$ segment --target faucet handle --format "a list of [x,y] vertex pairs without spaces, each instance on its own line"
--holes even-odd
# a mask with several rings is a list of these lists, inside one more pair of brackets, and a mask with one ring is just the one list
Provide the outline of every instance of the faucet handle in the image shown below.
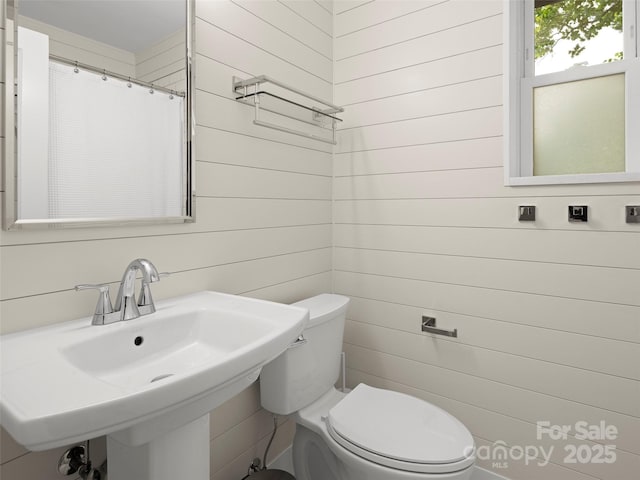
[[[153,299],[151,293],[150,285],[143,278],[141,282],[141,288],[137,304],[139,308],[141,314],[155,313],[155,307]],[[157,273],[158,279],[170,276],[170,272]]]
[[153,299],[151,293],[150,285],[143,280],[141,286],[141,288],[137,304],[139,308],[140,307],[148,307],[146,313],[151,313],[155,312],[155,309]]
[[107,314],[113,313],[112,303],[110,297],[108,284],[81,284],[74,287],[76,291],[92,289],[97,289],[100,293],[93,317],[93,324],[104,324],[104,319]]

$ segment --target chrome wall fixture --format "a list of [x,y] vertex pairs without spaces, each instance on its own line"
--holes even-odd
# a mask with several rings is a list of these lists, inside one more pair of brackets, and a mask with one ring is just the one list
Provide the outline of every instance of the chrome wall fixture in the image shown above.
[[[254,106],[255,111],[254,124],[331,144],[336,144],[336,124],[342,120],[334,115],[344,111],[343,107],[336,106],[317,97],[285,84],[265,75],[262,75],[244,80],[234,76],[232,80],[232,87],[237,101]],[[261,118],[261,111],[267,111],[298,122],[313,126],[309,130],[318,131],[320,134],[270,122]]]
[[446,336],[451,337],[457,337],[457,329],[452,330],[448,330],[442,329],[436,327],[436,317],[422,316],[421,327],[422,331],[424,332]]
[[577,205],[572,205],[568,207],[568,221],[576,223],[583,222],[588,222],[588,206],[584,205],[575,206]]
[[521,222],[527,222],[531,221],[532,222],[536,220],[536,206],[532,205],[519,205],[519,211],[518,220]]
[[640,223],[640,205],[629,205],[625,207],[625,211],[626,223]]
[[74,475],[74,478],[79,478],[85,480],[101,480],[106,474],[106,459],[99,469],[92,467],[92,462],[90,456],[90,440],[86,440],[85,445],[77,445],[72,447],[65,451],[58,461],[58,473],[63,476],[69,476]]

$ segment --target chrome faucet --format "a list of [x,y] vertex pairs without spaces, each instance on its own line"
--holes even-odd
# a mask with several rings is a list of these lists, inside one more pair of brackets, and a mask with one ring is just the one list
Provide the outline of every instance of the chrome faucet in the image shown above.
[[[132,261],[127,267],[122,278],[115,304],[112,306],[109,294],[109,284],[84,284],[75,286],[75,290],[97,289],[101,292],[92,321],[92,325],[104,325],[124,320],[129,320],[155,312],[155,308],[149,284],[160,280],[160,277],[168,274],[159,274],[155,266],[148,260],[139,258]],[[135,296],[135,283],[139,270],[142,275],[140,294],[137,303]]]
[[[155,312],[155,307],[151,295],[149,284],[154,282],[159,281],[159,275],[154,265],[149,261],[145,259],[134,259],[127,267],[123,275],[114,307],[114,311],[121,312],[121,316],[120,320],[128,320],[136,318],[143,315]],[[138,271],[142,271],[142,284],[140,294],[140,301],[137,305],[135,297],[135,283]]]

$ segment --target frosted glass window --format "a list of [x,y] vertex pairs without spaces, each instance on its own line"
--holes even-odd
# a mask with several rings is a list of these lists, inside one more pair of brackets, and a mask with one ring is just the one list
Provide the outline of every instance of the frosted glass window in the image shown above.
[[612,75],[533,88],[533,110],[534,124],[533,147],[533,176],[593,173],[625,172],[625,74]]
[[555,185],[584,183],[640,182],[640,35],[636,35],[640,21],[640,0],[514,0],[503,2],[505,21],[504,51],[507,66],[504,109],[505,115],[505,185]]

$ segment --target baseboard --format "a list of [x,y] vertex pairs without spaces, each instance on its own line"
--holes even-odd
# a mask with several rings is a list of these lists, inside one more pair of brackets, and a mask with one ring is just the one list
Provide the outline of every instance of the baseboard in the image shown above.
[[496,473],[477,466],[475,466],[474,471],[471,477],[471,480],[511,480],[508,478],[500,475]]
[[272,469],[276,469],[283,470],[289,473],[294,474],[293,468],[292,451],[292,447],[290,446],[283,451],[275,458],[270,462],[269,461],[268,467]]
[[[275,459],[269,463],[268,468],[277,469],[283,470],[294,475],[293,467],[292,452],[292,448],[289,447],[282,452]],[[475,466],[470,480],[511,480],[506,477],[502,476],[490,471],[477,466]]]

